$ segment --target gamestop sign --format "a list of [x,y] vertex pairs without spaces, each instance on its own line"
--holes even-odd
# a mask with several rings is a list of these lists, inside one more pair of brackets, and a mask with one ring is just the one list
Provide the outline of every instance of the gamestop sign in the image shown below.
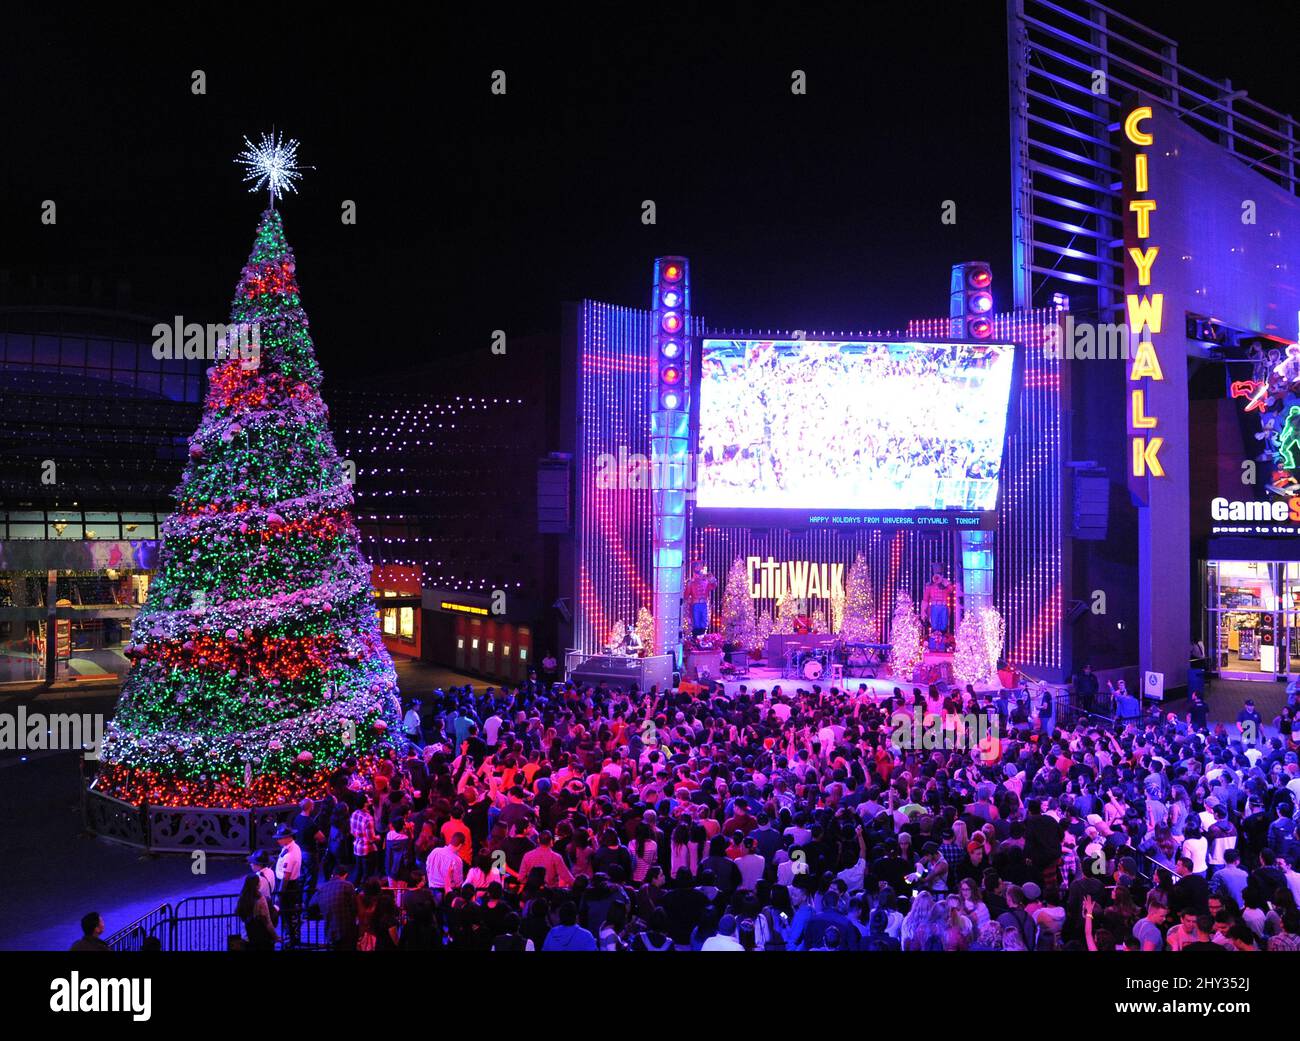
[[1277,535],[1300,534],[1300,496],[1287,499],[1265,500],[1231,500],[1225,497],[1216,497],[1211,502],[1211,534],[1258,534]]

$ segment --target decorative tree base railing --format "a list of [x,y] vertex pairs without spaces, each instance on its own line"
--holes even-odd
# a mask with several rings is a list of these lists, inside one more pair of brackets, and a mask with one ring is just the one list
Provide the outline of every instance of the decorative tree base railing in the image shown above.
[[297,811],[296,804],[246,809],[136,806],[86,788],[83,801],[83,821],[89,832],[113,841],[157,852],[187,853],[198,851],[219,854],[245,855],[274,846],[274,832],[279,825],[290,821]]

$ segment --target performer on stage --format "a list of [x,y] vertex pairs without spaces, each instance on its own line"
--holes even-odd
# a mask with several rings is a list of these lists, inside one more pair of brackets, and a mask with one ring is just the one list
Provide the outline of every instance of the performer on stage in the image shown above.
[[685,600],[689,608],[693,635],[699,636],[708,630],[709,620],[709,599],[717,584],[717,579],[709,573],[707,565],[697,561],[693,568],[693,574],[687,581],[684,588]]
[[928,625],[931,636],[937,633],[946,636],[950,622],[955,612],[956,586],[944,576],[941,568],[937,564],[932,570],[932,577],[924,588],[921,606],[921,613]]
[[800,600],[796,608],[797,612],[793,619],[793,630],[795,634],[801,635],[812,634],[815,628],[814,620],[808,611],[805,601]]
[[626,655],[634,657],[638,656],[643,646],[642,642],[634,627],[629,627],[624,638],[622,649]]

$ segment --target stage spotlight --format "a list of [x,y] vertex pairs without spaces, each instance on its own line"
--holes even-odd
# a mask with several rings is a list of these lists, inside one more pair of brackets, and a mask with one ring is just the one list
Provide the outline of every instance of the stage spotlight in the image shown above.
[[680,354],[681,350],[681,346],[679,342],[675,340],[666,340],[661,347],[661,352],[665,358],[676,359]]
[[956,339],[989,339],[993,334],[993,324],[987,316],[994,312],[994,299],[991,291],[992,277],[991,268],[987,262],[974,261],[952,265],[950,281],[950,334]]
[[664,281],[674,283],[680,281],[683,272],[683,268],[679,263],[671,262],[663,266],[662,275]]
[[670,391],[662,395],[661,402],[664,409],[671,411],[676,410],[680,407],[680,396],[675,392]]
[[666,312],[663,316],[661,322],[661,326],[664,331],[674,334],[680,331],[682,327],[682,320],[680,315],[675,312]]
[[667,366],[662,370],[661,377],[664,382],[671,385],[679,384],[681,377],[681,370],[675,366]]
[[668,308],[676,308],[680,305],[681,299],[680,293],[675,289],[668,289],[662,293],[661,298],[663,305]]

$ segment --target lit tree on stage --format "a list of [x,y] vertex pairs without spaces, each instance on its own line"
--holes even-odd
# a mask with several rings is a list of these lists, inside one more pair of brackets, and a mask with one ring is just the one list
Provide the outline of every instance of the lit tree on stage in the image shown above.
[[966,611],[963,615],[956,634],[953,662],[953,675],[957,681],[963,684],[977,684],[984,680],[990,671],[983,629],[978,611]]
[[891,675],[903,680],[910,681],[916,668],[921,664],[924,658],[922,627],[911,597],[905,590],[899,590],[891,623],[890,638],[892,647],[889,658],[889,668]]
[[650,653],[653,646],[654,623],[652,615],[648,608],[642,606],[639,611],[633,628],[640,642],[641,647],[645,653]]
[[747,651],[757,645],[757,629],[747,570],[741,557],[736,557],[730,565],[723,593],[721,610],[722,618],[722,630],[725,641]]
[[867,560],[863,554],[857,553],[846,578],[844,590],[845,602],[840,633],[842,639],[851,643],[879,643],[879,630],[874,595]]
[[953,663],[953,675],[962,684],[985,684],[993,681],[996,676],[998,661],[1001,655],[1005,632],[1005,624],[999,612],[990,606],[964,613],[958,628]]
[[775,620],[772,630],[772,634],[785,635],[794,634],[795,619],[799,612],[799,601],[785,589],[778,598],[775,605]]
[[134,660],[100,751],[96,790],[138,804],[213,807],[270,806],[327,790],[329,776],[346,758],[369,752],[400,719],[397,676],[378,629],[369,571],[350,512],[353,496],[330,433],[320,389],[321,376],[298,291],[295,262],[274,203],[297,179],[296,142],[265,138],[241,157],[253,179],[271,189],[271,206],[263,213],[231,307],[231,325],[254,334],[258,349],[228,356],[209,369],[209,390],[176,495],[177,507],[163,524],[159,568],[135,622],[128,654]]

